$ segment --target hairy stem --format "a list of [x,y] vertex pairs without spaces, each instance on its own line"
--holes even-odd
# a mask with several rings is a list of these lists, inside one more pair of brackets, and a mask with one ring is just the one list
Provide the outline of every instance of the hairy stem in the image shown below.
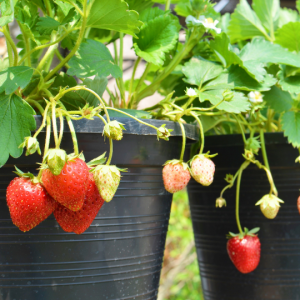
[[179,120],[178,122],[181,128],[182,134],[182,147],[180,157],[180,161],[183,161],[185,151],[186,143],[186,136],[185,129],[183,125]]

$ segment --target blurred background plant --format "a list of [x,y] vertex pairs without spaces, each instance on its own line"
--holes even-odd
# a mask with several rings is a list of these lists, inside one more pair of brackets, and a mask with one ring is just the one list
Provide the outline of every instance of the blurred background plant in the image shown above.
[[162,272],[158,298],[158,300],[203,300],[201,285],[193,235],[192,222],[190,216],[188,201],[188,196],[186,190],[174,194],[166,245],[164,263]]

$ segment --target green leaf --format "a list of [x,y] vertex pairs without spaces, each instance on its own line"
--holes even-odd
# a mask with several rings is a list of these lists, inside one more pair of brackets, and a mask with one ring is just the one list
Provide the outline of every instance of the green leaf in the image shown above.
[[139,27],[143,24],[138,20],[139,16],[136,11],[128,10],[128,4],[122,0],[102,0],[100,1],[94,1],[90,10],[89,15],[87,19],[87,26],[89,27],[105,29],[112,30],[125,33],[136,37],[136,35],[139,31]]
[[258,91],[266,91],[270,89],[270,87],[274,85],[277,81],[274,77],[268,74],[265,76],[263,81],[259,83],[248,74],[245,70],[240,67],[236,65],[235,66],[231,66],[228,70],[228,76],[227,81],[228,83],[233,85],[235,89],[249,91],[255,90]]
[[67,16],[69,12],[73,7],[71,4],[58,0],[54,0],[54,1],[61,9],[64,15]]
[[300,112],[290,111],[285,113],[284,113],[281,120],[284,133],[284,137],[285,135],[287,137],[289,142],[295,147],[300,147]]
[[[243,93],[234,92],[234,97],[229,101],[225,101],[221,103],[221,104],[217,106],[217,109],[227,111],[225,112],[236,113],[245,112],[249,110],[250,108],[250,104],[248,100],[249,99],[245,97]],[[214,105],[218,104],[223,98],[222,94],[225,90],[209,90],[211,91],[207,91],[200,93],[199,98],[201,102],[207,100],[211,102]]]
[[0,6],[1,15],[0,20],[0,26],[4,26],[13,21],[14,19],[14,5],[16,4],[16,0],[13,1],[9,0],[2,0]]
[[147,61],[156,65],[162,66],[164,62],[166,53],[173,49],[177,43],[178,37],[178,32],[177,25],[173,18],[169,14],[165,14],[159,16],[148,22],[143,25],[140,32],[137,37],[137,39],[133,39],[133,44],[136,55],[141,57]]
[[299,52],[300,50],[300,22],[290,22],[286,24],[283,27],[278,29],[275,34],[276,38],[275,42],[283,47],[288,49],[290,51],[294,51]]
[[286,24],[287,23],[291,22],[295,22],[300,21],[299,14],[294,10],[286,8],[282,8],[284,9],[280,9],[280,14],[278,26],[279,28]]
[[262,36],[266,37],[267,33],[264,28],[261,22],[256,14],[249,5],[246,0],[241,0],[237,6],[234,12],[231,16],[231,21],[230,19],[228,30],[228,34],[232,43],[236,43],[237,41],[250,39],[256,36]]
[[278,25],[280,10],[280,1],[278,0],[253,0],[253,4],[252,6],[257,15],[268,32],[273,32],[277,29]]
[[291,93],[300,93],[300,75],[285,77],[284,75],[284,71],[280,71],[278,74],[279,80],[280,78],[279,83],[284,91],[287,91]]
[[137,11],[139,13],[140,13],[145,10],[153,6],[153,2],[148,0],[142,0],[144,1],[138,0],[126,0],[127,4],[129,5],[129,9]]
[[230,44],[230,40],[227,35],[223,32],[215,37],[215,39],[210,41],[210,45],[213,50],[224,67],[228,67],[233,64],[243,65],[242,64],[244,63],[242,61],[237,54],[233,52]]
[[75,56],[73,56],[69,62],[70,68],[67,73],[70,75],[84,78],[89,77],[96,75],[100,76],[108,76],[111,74],[113,77],[118,78],[122,77],[122,72],[118,66],[114,64],[114,61],[109,51],[106,46],[99,42],[88,39],[87,38],[86,42],[82,43],[78,51]]
[[0,72],[0,93],[4,92],[4,90],[6,95],[10,94],[17,90],[19,87],[22,89],[26,87],[30,81],[33,73],[33,69],[29,67],[23,66],[20,66],[16,67],[10,67],[5,70]]
[[241,51],[239,56],[243,62],[245,68],[247,68],[249,74],[253,74],[254,78],[259,81],[263,81],[266,71],[263,66],[268,63],[283,64],[300,67],[300,63],[299,56],[286,50],[279,45],[271,43],[262,39],[255,39],[251,41],[253,42],[247,44]]
[[300,11],[300,0],[297,0],[296,3],[296,7],[299,13]]
[[196,58],[192,58],[189,62],[186,63],[182,69],[182,71],[187,78],[183,80],[192,85],[202,86],[204,83],[217,77],[223,70],[222,66],[212,62],[200,60]]
[[59,22],[52,18],[48,16],[44,17],[40,17],[38,22],[37,23],[36,28],[42,36],[43,35],[50,35],[54,30],[56,31],[61,24]]
[[23,149],[18,149],[19,145],[23,142],[25,137],[30,136],[30,131],[35,130],[36,126],[35,120],[33,116],[35,112],[29,104],[15,94],[7,95],[6,96],[3,92],[0,96],[0,121],[1,125],[0,146],[0,167],[2,167],[6,162],[10,155],[15,158],[19,157],[22,153]]
[[[61,100],[63,102],[67,109],[74,110],[74,109],[83,108],[87,103],[88,105],[94,107],[99,106],[100,102],[99,102],[98,98],[91,93],[87,91],[83,90],[78,90],[80,91],[75,91],[67,93]],[[108,81],[106,77],[99,77],[97,76],[93,79],[86,79],[83,81],[83,85],[97,93],[101,98],[106,88]]]
[[277,86],[273,86],[270,90],[262,94],[264,95],[263,99],[267,102],[268,106],[273,109],[278,113],[282,113],[282,112],[290,110],[292,108],[293,100],[289,92],[283,91],[279,88]]

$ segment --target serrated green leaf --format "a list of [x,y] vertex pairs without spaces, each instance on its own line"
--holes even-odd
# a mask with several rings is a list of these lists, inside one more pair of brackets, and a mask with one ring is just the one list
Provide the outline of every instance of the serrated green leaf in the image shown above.
[[14,5],[15,5],[17,1],[16,0],[10,1],[12,0],[2,0],[0,6],[1,15],[0,20],[0,26],[4,26],[13,21],[14,19]]
[[259,81],[263,81],[266,71],[264,68],[265,64],[270,63],[291,65],[292,66],[300,67],[300,63],[299,56],[286,50],[279,45],[271,43],[265,40],[261,39],[255,39],[251,41],[253,42],[247,44],[241,51],[239,56],[243,62],[245,68],[247,68],[249,74],[253,74],[254,78]]
[[287,91],[291,93],[300,93],[300,75],[285,77],[284,75],[284,71],[281,71],[278,73],[279,83],[284,91]]
[[59,26],[61,25],[59,22],[52,18],[48,16],[44,17],[40,17],[37,23],[36,28],[42,36],[43,35],[49,35],[53,32],[51,31],[57,31]]
[[87,21],[87,26],[90,27],[104,29],[112,30],[125,33],[136,37],[136,35],[139,31],[139,27],[143,24],[139,20],[139,16],[136,11],[128,10],[128,4],[122,0],[103,0],[99,1],[94,1],[91,8]]
[[67,16],[69,12],[73,7],[71,4],[64,2],[60,0],[54,0],[54,1],[60,8],[65,16]]
[[[67,93],[61,100],[68,110],[69,109],[74,110],[74,109],[83,108],[87,103],[88,105],[94,107],[99,106],[100,102],[99,102],[98,98],[91,93],[87,91],[83,90],[78,90],[80,91],[75,91]],[[88,78],[83,81],[83,85],[97,93],[101,98],[106,88],[108,81],[106,77],[100,77],[96,76],[93,80]]]
[[243,63],[242,61],[237,54],[232,51],[229,37],[223,32],[215,37],[215,39],[210,41],[210,45],[213,50],[224,67],[228,67],[234,64],[242,65]]
[[137,37],[137,39],[133,39],[133,44],[136,55],[141,57],[147,61],[155,65],[162,66],[164,62],[166,53],[173,49],[177,43],[178,37],[178,30],[177,25],[173,18],[169,14],[165,14],[159,16],[148,22],[143,25],[140,32]]
[[170,13],[167,13],[163,10],[157,7],[153,7],[155,8],[148,9],[144,11],[140,14],[140,19],[143,23],[147,23],[152,20],[162,15],[168,14]]
[[46,8],[42,0],[31,0],[32,3],[38,7],[41,8],[41,9],[44,13],[46,10]]
[[263,81],[259,83],[254,79],[242,68],[236,65],[232,65],[228,70],[228,76],[227,81],[228,83],[233,85],[235,89],[249,91],[253,90],[260,91],[266,91],[277,82],[277,79],[272,76],[268,74],[264,77]]
[[15,158],[19,157],[22,153],[23,149],[18,149],[19,145],[23,142],[25,137],[30,136],[30,131],[35,130],[36,126],[35,120],[33,116],[35,112],[29,104],[15,94],[7,95],[6,96],[3,92],[0,96],[0,121],[1,125],[0,146],[0,167],[2,167],[6,162],[10,155]]
[[279,18],[280,12],[280,1],[278,0],[253,0],[253,2],[252,6],[257,15],[268,32],[273,32],[277,29],[278,25]]
[[300,22],[290,22],[286,24],[283,27],[278,29],[275,34],[276,38],[275,42],[283,47],[288,49],[290,51],[294,51],[299,52],[300,50]]
[[287,137],[289,142],[295,147],[300,147],[300,112],[290,111],[285,113],[284,113],[281,120],[284,133],[284,137],[285,135]]
[[129,9],[137,11],[139,13],[140,13],[145,10],[153,6],[153,2],[149,0],[142,0],[144,1],[138,0],[126,0],[127,4],[129,5]]
[[[245,112],[249,110],[250,106],[250,104],[247,98],[242,93],[234,92],[234,97],[229,101],[225,101],[218,105],[217,109],[226,111],[227,112],[236,113]],[[225,91],[223,90],[212,90],[208,91],[202,92],[199,94],[199,98],[201,102],[207,100],[211,102],[214,105],[218,104],[223,99],[223,95],[221,94]]]
[[257,15],[251,8],[246,0],[241,0],[234,11],[235,12],[231,15],[231,19],[229,23],[228,30],[228,34],[232,43],[236,43],[237,41],[250,39],[256,36],[267,36],[267,33]]
[[20,66],[16,67],[10,67],[5,70],[0,72],[0,93],[4,92],[4,90],[6,95],[10,94],[17,90],[19,87],[22,89],[26,87],[30,81],[33,73],[33,69],[29,67],[23,66]]
[[264,95],[263,99],[267,102],[268,106],[273,109],[278,113],[282,113],[282,112],[290,110],[292,108],[293,100],[289,92],[283,91],[279,88],[277,86],[273,86],[271,89],[263,94]]
[[280,28],[284,25],[290,22],[295,22],[300,21],[299,14],[294,10],[286,8],[282,8],[284,9],[280,9],[280,14],[278,26]]
[[107,47],[100,42],[87,39],[86,42],[82,43],[76,55],[72,57],[69,63],[70,68],[67,73],[70,75],[84,78],[89,77],[96,75],[100,76],[108,76],[111,74],[113,77],[118,78],[122,77],[122,72],[118,66],[114,64],[114,61]]
[[215,63],[207,61],[196,59],[198,58],[192,58],[189,62],[185,63],[184,67],[182,68],[182,72],[186,77],[185,81],[190,84],[193,85],[201,86],[206,82],[215,78],[219,75],[220,75],[223,70],[223,67]]

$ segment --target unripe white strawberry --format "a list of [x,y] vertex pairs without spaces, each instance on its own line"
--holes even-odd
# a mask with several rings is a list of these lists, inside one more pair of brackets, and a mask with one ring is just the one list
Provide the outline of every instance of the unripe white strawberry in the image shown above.
[[215,170],[215,166],[213,162],[207,156],[209,155],[205,154],[201,154],[194,156],[190,163],[191,169],[191,174],[192,176],[196,181],[204,186],[208,186],[213,182]]
[[190,174],[189,168],[187,164],[181,161],[177,160],[170,160],[172,161],[168,161],[164,164],[163,173],[163,180],[165,188],[168,192],[173,193],[177,192],[185,188],[187,185],[191,177]]
[[257,202],[256,205],[260,205],[260,208],[265,217],[269,219],[274,219],[279,211],[280,205],[279,203],[284,203],[284,201],[283,201],[274,195],[270,195],[268,194],[264,196],[263,195],[262,199]]

